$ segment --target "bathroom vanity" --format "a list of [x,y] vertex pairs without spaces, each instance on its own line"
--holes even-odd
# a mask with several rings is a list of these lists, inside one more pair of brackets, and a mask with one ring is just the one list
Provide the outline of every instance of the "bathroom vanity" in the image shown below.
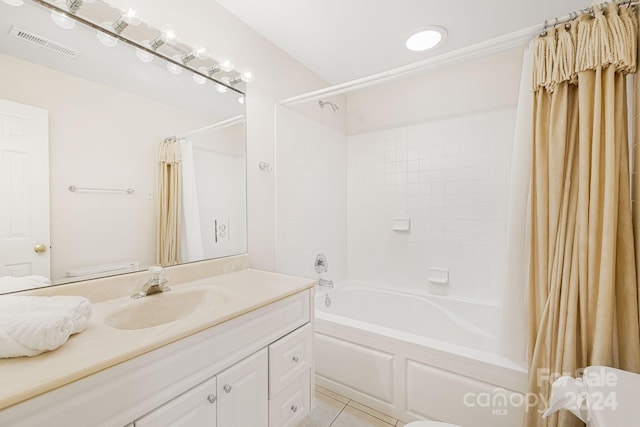
[[228,427],[294,426],[309,413],[313,386],[313,281],[248,269],[242,269],[173,286],[170,292],[133,300],[126,294],[94,303],[94,315],[87,330],[73,337],[60,349],[36,357],[0,360],[0,425],[19,427],[50,425],[55,426],[113,426],[132,427],[164,426],[180,419],[181,425]]

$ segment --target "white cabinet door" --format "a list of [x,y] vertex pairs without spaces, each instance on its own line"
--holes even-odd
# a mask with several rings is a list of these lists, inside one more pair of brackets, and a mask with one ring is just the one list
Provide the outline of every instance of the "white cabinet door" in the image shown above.
[[135,421],[134,427],[216,427],[216,378],[214,377],[204,382],[172,400],[139,419]]
[[218,374],[217,378],[218,400],[218,427],[268,427],[268,362],[267,349],[263,349]]

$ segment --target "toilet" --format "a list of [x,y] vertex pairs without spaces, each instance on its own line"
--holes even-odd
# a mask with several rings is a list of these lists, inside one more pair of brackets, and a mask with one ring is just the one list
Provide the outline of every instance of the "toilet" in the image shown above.
[[429,421],[414,421],[416,422],[411,422],[405,425],[405,427],[461,427],[456,425],[448,423]]

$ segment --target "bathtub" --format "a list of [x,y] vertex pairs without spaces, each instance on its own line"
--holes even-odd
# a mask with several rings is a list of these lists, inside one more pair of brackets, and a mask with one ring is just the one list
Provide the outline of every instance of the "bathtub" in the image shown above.
[[449,422],[466,427],[521,427],[526,403],[527,377],[526,368],[498,354],[496,335],[499,325],[500,308],[495,305],[447,297],[435,296],[407,290],[398,290],[354,284],[344,284],[330,291],[318,290],[315,301],[316,337],[316,383],[406,422],[421,419]]

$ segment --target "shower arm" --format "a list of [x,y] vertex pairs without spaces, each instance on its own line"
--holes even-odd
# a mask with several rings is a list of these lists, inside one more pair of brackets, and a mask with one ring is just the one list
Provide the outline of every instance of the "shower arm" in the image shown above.
[[326,101],[320,100],[318,102],[319,107],[323,109],[325,105],[329,105],[332,108],[334,113],[338,113],[339,109],[339,107],[334,103],[330,101]]

